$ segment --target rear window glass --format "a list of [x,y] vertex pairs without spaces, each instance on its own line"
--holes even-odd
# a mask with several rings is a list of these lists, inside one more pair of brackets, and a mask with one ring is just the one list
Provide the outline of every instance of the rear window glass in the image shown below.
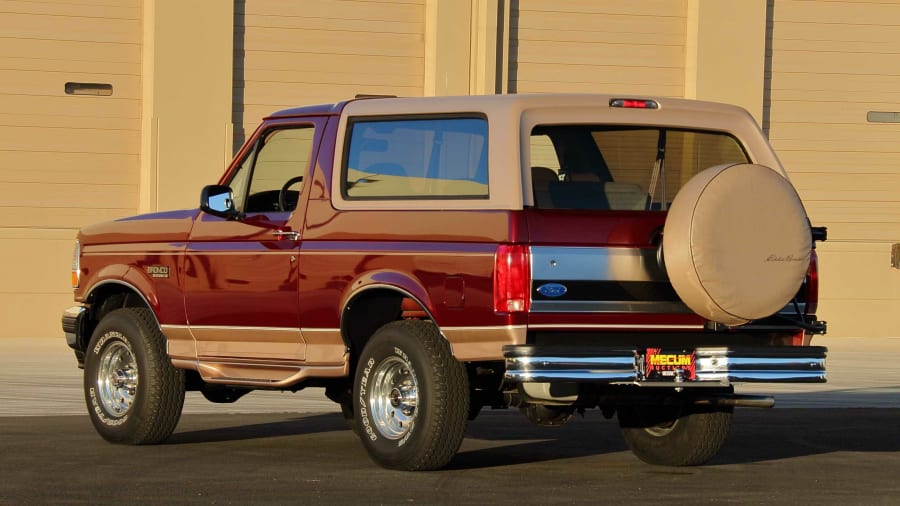
[[343,195],[350,199],[393,199],[398,198],[429,199],[488,198],[487,139],[488,128],[486,118],[452,117],[422,119],[352,119],[348,127],[349,142],[343,170]]
[[534,127],[531,137],[532,181],[535,207],[552,209],[665,210],[680,188],[693,176],[706,168],[725,163],[747,163],[749,159],[737,140],[728,134],[719,132],[624,126],[554,125]]

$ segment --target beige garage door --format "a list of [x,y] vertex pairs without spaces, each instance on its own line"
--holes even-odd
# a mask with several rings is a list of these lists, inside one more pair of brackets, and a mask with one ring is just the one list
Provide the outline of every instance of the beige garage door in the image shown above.
[[667,96],[683,96],[686,7],[685,0],[647,0],[628,2],[617,0],[521,0],[511,4],[509,92],[602,92]]
[[234,110],[235,124],[244,126],[244,133],[235,128],[236,150],[245,136],[251,133],[262,117],[283,108],[340,101],[361,94],[389,94],[403,96],[419,96],[423,95],[425,0],[324,0],[313,2],[288,2],[277,0],[247,0],[236,2],[235,21]]
[[[900,112],[900,2],[872,2],[850,1],[809,2],[778,0],[771,5],[771,68],[766,107],[770,139],[800,192],[815,223],[829,226],[829,241],[820,247],[822,300],[820,315],[829,320],[831,333],[840,336],[900,336],[900,270],[890,268],[890,244],[900,241],[900,123],[867,122],[869,112]],[[887,119],[900,117],[876,114]]]
[[0,289],[0,337],[61,337],[59,319],[62,310],[72,304],[70,277],[73,239],[79,226],[134,213],[137,207],[140,139],[141,85],[141,0],[68,0],[64,2],[0,1],[0,198],[0,265],[4,274]]

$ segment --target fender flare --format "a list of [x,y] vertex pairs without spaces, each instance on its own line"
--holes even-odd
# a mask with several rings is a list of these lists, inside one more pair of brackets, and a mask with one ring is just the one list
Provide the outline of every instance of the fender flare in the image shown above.
[[341,305],[339,325],[341,330],[341,336],[346,345],[350,345],[350,339],[346,332],[347,327],[345,318],[347,311],[357,299],[373,290],[387,290],[395,292],[401,296],[412,299],[422,308],[428,318],[437,325],[434,315],[434,311],[430,295],[419,280],[403,272],[391,270],[380,270],[364,273],[348,284],[341,298]]
[[403,272],[391,270],[380,270],[368,272],[354,279],[348,286],[341,298],[342,318],[344,310],[356,299],[364,293],[373,289],[387,289],[395,291],[414,300],[421,306],[428,316],[434,322],[432,299],[422,284],[415,278]]
[[104,267],[99,271],[85,291],[85,300],[91,300],[98,289],[111,284],[117,284],[129,289],[140,297],[147,306],[153,313],[159,325],[159,319],[160,303],[155,288],[148,275],[132,266],[120,264],[115,264]]

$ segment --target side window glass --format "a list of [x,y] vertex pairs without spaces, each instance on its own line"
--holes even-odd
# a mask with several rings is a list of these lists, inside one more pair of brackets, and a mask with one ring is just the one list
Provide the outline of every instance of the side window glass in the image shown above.
[[307,172],[313,147],[314,127],[307,127],[278,129],[265,134],[257,149],[248,156],[231,180],[230,185],[233,191],[236,208],[246,213],[292,212],[296,206],[303,182],[302,178]]
[[483,118],[452,118],[369,120],[354,120],[349,127],[349,147],[344,167],[343,194],[349,198],[415,198],[419,199],[488,198],[487,141],[487,121]]
[[233,201],[235,209],[239,211],[243,211],[245,198],[247,194],[247,185],[249,181],[249,176],[252,170],[252,166],[256,156],[256,151],[254,150],[245,158],[238,170],[232,177],[229,185],[233,192]]

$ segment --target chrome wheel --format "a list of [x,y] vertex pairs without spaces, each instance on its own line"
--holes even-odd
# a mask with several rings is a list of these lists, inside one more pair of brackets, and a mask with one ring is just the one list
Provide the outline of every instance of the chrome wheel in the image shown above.
[[381,362],[374,373],[368,402],[374,422],[379,433],[388,439],[395,440],[403,438],[410,430],[416,419],[418,399],[418,384],[415,373],[409,363],[399,356],[392,356]]
[[114,418],[120,418],[126,415],[131,408],[135,398],[138,384],[138,370],[136,360],[130,348],[122,342],[113,342],[104,350],[100,359],[97,375],[97,392],[104,409],[108,415]]

